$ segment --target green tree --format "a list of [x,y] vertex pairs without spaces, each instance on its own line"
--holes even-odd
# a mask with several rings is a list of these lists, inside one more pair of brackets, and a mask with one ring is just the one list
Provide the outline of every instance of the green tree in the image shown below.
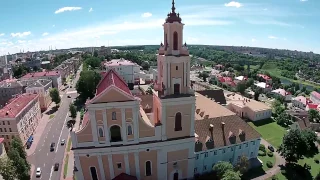
[[279,113],[277,117],[275,117],[275,120],[280,126],[287,127],[292,124],[292,121],[290,115],[288,114],[284,111],[280,113],[280,115]]
[[291,130],[283,137],[283,141],[279,148],[277,150],[280,154],[287,162],[292,163],[297,162],[302,156],[306,154],[306,151],[308,148],[306,141],[306,139],[301,133],[299,130],[295,129],[296,130]]
[[253,78],[248,78],[246,82],[246,87],[251,87],[254,83],[254,82]]
[[240,178],[241,175],[240,172],[236,171],[238,172],[236,172],[232,170],[229,170],[225,172],[221,180],[241,180],[241,176]]
[[213,170],[214,171],[216,172],[218,177],[221,179],[227,171],[233,171],[233,167],[231,163],[229,162],[222,161],[218,162],[218,163],[214,165]]
[[95,57],[90,57],[86,59],[84,63],[87,65],[85,66],[89,66],[93,69],[97,68],[101,66],[101,60],[99,58]]
[[86,70],[81,72],[80,77],[76,85],[76,89],[80,95],[81,98],[85,100],[90,97],[90,98],[94,97],[95,91],[98,84],[101,78],[100,74],[92,70]]
[[244,93],[246,89],[246,84],[242,82],[239,82],[236,87],[236,91],[242,93],[240,94],[244,94]]
[[61,102],[61,98],[59,92],[57,88],[54,88],[50,90],[50,96],[53,102],[57,103],[55,104],[57,105]]
[[75,105],[71,103],[70,103],[69,107],[70,117],[73,117],[71,118],[75,119],[77,115],[77,110]]
[[249,161],[247,157],[245,156],[240,156],[240,158],[238,162],[235,167],[235,170],[238,171],[242,174],[244,174],[249,168]]
[[94,57],[98,57],[98,52],[96,51],[94,51],[94,56],[93,54]]
[[312,153],[314,149],[315,150],[317,151],[317,147],[315,143],[317,140],[317,135],[311,130],[304,130],[302,131],[301,132],[302,136],[305,138],[305,142],[307,146],[308,147],[306,151]]
[[320,122],[320,115],[318,111],[314,109],[310,109],[308,112],[309,120],[313,122]]
[[16,177],[17,173],[16,175],[16,170],[14,166],[13,167],[13,162],[7,157],[3,157],[1,158],[0,159],[0,174],[3,178],[5,180],[14,180],[18,177]]
[[316,177],[315,176],[315,180],[320,180],[320,169]]
[[276,117],[280,115],[281,113],[285,111],[284,107],[283,107],[281,102],[279,100],[275,100],[272,104],[273,111]]
[[144,70],[149,70],[149,68],[150,66],[148,61],[144,61],[144,63],[143,61],[141,65]]

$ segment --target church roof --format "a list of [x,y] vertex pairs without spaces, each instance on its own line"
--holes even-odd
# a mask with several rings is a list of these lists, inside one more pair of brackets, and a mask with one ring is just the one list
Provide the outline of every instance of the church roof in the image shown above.
[[171,8],[172,10],[168,15],[166,19],[166,23],[170,23],[177,22],[181,23],[182,20],[181,19],[179,13],[176,13],[175,10],[175,5],[174,7],[175,3],[174,0],[172,2],[172,8]]
[[129,88],[124,80],[112,69],[110,69],[104,76],[100,82],[97,87],[96,96],[98,95],[106,89],[111,86],[114,86],[118,88],[126,93],[130,95],[132,95],[132,94]]

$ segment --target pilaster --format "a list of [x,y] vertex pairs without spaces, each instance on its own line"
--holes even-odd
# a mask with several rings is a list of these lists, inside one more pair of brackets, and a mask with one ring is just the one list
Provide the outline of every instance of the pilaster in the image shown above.
[[194,122],[193,117],[195,117],[195,103],[193,103],[192,105],[191,114],[191,118],[192,116],[191,120],[190,131],[190,136],[193,137],[194,135],[194,131],[195,133],[194,129],[194,125],[195,121]]
[[76,171],[76,174],[77,180],[84,180],[84,177],[80,161],[79,156],[76,154],[74,154],[74,156],[76,167],[78,171]]
[[137,179],[140,179],[140,167],[139,156],[139,152],[134,152],[135,166],[136,171],[136,175]]
[[139,105],[135,105],[132,109],[133,115],[133,125],[134,141],[138,143],[139,141],[139,124],[138,120],[139,116]]
[[157,154],[158,168],[157,172],[158,172],[157,176],[158,178],[156,179],[167,179],[167,152],[165,150],[161,149],[159,149]]
[[97,130],[96,120],[95,115],[95,111],[93,110],[89,110],[89,113],[91,125],[92,130],[93,140],[94,144],[97,144],[98,143]]
[[181,83],[182,88],[183,87],[185,87],[187,86],[186,81],[187,77],[185,76],[187,76],[186,69],[186,62],[183,62],[183,86],[182,85]]
[[130,174],[130,169],[129,162],[128,153],[126,153],[124,154],[124,158],[125,164],[126,174]]
[[102,110],[103,116],[103,121],[105,136],[106,145],[109,146],[110,146],[110,137],[109,130],[107,122],[107,119],[106,110],[104,110],[106,109]]
[[[193,142],[189,148],[188,159],[188,175],[187,179],[193,178],[194,176],[195,159],[194,148],[194,144]],[[207,167],[210,168],[212,167]]]
[[166,140],[167,140],[166,131],[166,119],[167,121],[166,115],[167,117],[166,112],[166,105],[165,107],[162,103],[161,106],[161,114],[162,112],[161,121],[162,125],[160,126],[162,126],[161,131],[162,129],[162,137],[161,137],[163,141]]
[[112,156],[110,153],[108,156],[108,161],[110,174],[110,178],[113,179],[114,177],[114,172],[113,163]]
[[127,143],[127,133],[126,126],[125,113],[125,109],[123,108],[121,108],[122,127],[121,129],[122,131],[122,140],[124,144]]
[[106,177],[105,174],[102,160],[101,155],[96,156],[98,157],[99,170],[100,172],[101,177],[103,180],[107,178]]

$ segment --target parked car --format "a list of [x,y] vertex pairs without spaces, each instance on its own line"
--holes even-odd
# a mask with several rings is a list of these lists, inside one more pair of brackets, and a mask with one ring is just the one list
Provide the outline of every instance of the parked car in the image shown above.
[[54,171],[58,171],[59,167],[59,163],[55,163],[54,167]]
[[36,177],[41,177],[41,168],[39,167],[37,167],[36,172]]
[[273,146],[269,145],[268,144],[268,149],[272,152],[274,152],[274,150]]
[[65,139],[62,139],[61,142],[62,147],[65,143]]
[[50,146],[50,151],[54,151],[55,143],[52,142]]

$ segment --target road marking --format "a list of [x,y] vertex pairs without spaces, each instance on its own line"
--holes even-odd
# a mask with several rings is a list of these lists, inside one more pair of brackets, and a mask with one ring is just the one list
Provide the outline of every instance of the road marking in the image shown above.
[[63,124],[59,138],[57,144],[56,153],[57,153],[59,145],[60,140],[62,135],[63,130],[65,126],[63,125],[65,124],[68,117],[68,113],[67,113]]
[[45,164],[44,162],[44,166],[45,168]]
[[48,152],[47,155],[48,157]]
[[50,174],[49,180],[51,180],[52,175],[53,171],[53,166],[52,166]]

